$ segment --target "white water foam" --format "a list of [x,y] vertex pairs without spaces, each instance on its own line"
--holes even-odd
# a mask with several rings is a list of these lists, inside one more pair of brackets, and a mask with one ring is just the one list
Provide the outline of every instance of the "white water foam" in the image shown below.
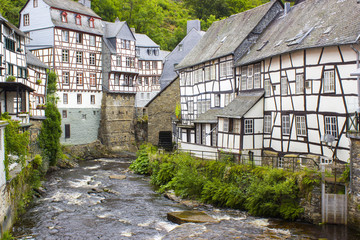
[[172,231],[174,229],[179,226],[178,224],[162,221],[158,222],[156,224],[157,227],[155,228],[159,230],[164,230],[168,232]]

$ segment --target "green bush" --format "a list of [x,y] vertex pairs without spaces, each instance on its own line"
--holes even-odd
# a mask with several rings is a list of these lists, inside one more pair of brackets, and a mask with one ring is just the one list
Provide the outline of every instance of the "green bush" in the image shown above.
[[14,240],[15,239],[10,232],[4,232],[1,238],[1,240]]
[[218,206],[246,210],[254,215],[272,217],[279,217],[290,220],[294,220],[300,217],[304,210],[299,205],[300,198],[308,195],[314,186],[319,185],[320,176],[317,172],[306,170],[296,173],[290,172],[280,169],[274,169],[267,167],[254,167],[247,165],[238,165],[228,161],[214,161],[198,160],[185,153],[162,154],[156,153],[151,145],[143,145],[138,152],[138,158],[132,163],[131,168],[137,173],[151,175],[151,183],[158,186],[161,192],[168,190],[174,190],[175,194],[184,198],[196,199],[206,203],[210,203]]

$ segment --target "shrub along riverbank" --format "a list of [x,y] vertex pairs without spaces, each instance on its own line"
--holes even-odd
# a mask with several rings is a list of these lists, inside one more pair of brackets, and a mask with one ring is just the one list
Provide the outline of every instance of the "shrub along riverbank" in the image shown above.
[[319,173],[306,169],[295,173],[279,169],[274,169],[267,167],[253,167],[249,165],[238,165],[226,160],[215,161],[209,160],[198,160],[185,153],[158,153],[156,147],[149,145],[143,145],[137,153],[137,159],[131,164],[130,169],[136,173],[151,176],[151,183],[159,187],[160,191],[174,190],[175,194],[183,198],[198,200],[221,207],[226,207],[248,211],[252,215],[267,217],[277,217],[289,220],[295,220],[302,217],[304,210],[300,205],[300,199],[311,199],[311,192],[315,186],[319,186],[320,182],[320,177]]

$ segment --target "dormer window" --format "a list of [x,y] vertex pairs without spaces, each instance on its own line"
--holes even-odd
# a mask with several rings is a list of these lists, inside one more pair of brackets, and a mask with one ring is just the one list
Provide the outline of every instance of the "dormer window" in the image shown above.
[[90,28],[94,28],[94,18],[90,18],[89,21],[89,26]]
[[81,15],[77,14],[76,17],[75,21],[76,19],[76,22],[77,25],[81,25]]
[[148,49],[147,51],[148,55],[152,55],[153,52],[152,49]]
[[66,12],[62,12],[61,16],[62,22],[67,23],[68,22],[67,19],[67,13]]

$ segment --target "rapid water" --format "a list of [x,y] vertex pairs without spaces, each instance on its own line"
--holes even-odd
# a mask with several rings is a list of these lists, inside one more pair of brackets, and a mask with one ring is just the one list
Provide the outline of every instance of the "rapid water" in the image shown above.
[[[210,207],[203,207],[199,209],[221,221],[218,223],[177,225],[168,221],[166,217],[167,212],[186,210],[190,209],[178,203],[172,201],[155,192],[149,182],[149,178],[133,174],[127,171],[130,161],[125,159],[99,159],[92,161],[81,162],[79,167],[72,169],[61,170],[52,174],[48,178],[45,185],[46,192],[42,198],[36,200],[29,208],[26,214],[22,216],[13,229],[13,235],[18,239],[44,239],[49,240],[56,239],[83,240],[102,239],[106,240],[133,239],[140,240],[145,239],[220,239],[333,239],[345,240],[360,239],[360,235],[341,226],[317,226],[301,223],[290,223],[278,220],[250,217],[242,211],[218,209]],[[120,180],[108,178],[112,175],[126,175],[126,179]]]

